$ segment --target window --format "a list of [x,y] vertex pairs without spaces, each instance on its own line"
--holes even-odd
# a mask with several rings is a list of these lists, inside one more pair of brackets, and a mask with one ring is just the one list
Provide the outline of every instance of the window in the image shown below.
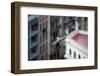
[[38,56],[35,57],[30,60],[38,60]]
[[37,57],[33,58],[30,60],[37,60]]
[[31,41],[32,43],[37,42],[37,35],[31,37]]
[[35,31],[38,30],[38,23],[34,24],[31,26],[31,31]]
[[48,52],[48,44],[46,42],[46,49]]
[[47,41],[47,30],[45,33],[45,38]]
[[78,57],[80,60],[81,57],[79,53]]
[[43,52],[45,52],[45,45],[43,43]]
[[48,54],[46,52],[46,59],[48,59]]
[[42,35],[40,35],[40,44],[42,41]]
[[54,27],[54,23],[52,21],[51,26],[53,29]]
[[88,23],[88,19],[86,18],[84,18],[84,24],[85,22],[84,26],[84,30],[87,31],[88,31],[88,25],[87,27]]
[[42,53],[42,46],[40,46],[40,53]]
[[45,32],[43,32],[43,41],[45,41]]
[[66,50],[66,45],[63,45],[63,49]]
[[33,54],[37,52],[37,46],[36,46],[32,48],[31,49],[31,53]]
[[44,21],[43,23],[43,29],[47,28],[46,27],[46,25]]
[[46,40],[47,36],[46,38],[47,34],[47,32],[46,34],[47,30],[45,28],[43,31],[43,40]]
[[46,29],[47,27],[46,22],[45,20],[45,24],[44,28]]
[[41,59],[42,60],[45,58],[42,56]]
[[72,52],[71,49],[69,49],[69,53],[71,56]]
[[74,52],[74,58],[76,58],[76,52]]

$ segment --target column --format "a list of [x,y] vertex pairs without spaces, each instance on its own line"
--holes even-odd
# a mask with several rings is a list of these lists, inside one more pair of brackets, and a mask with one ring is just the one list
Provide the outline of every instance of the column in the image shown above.
[[78,29],[79,27],[78,18],[75,18],[75,29],[76,31],[80,29]]

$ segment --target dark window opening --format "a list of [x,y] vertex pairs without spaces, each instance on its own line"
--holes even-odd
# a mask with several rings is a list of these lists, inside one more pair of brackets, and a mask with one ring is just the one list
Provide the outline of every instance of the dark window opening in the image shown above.
[[71,49],[69,49],[69,53],[71,56],[72,52]]
[[81,57],[79,53],[78,57],[80,60]]
[[34,31],[38,30],[38,23],[36,23],[37,24],[33,24],[31,27],[31,30]]
[[38,56],[35,57],[30,60],[38,60]]
[[32,37],[31,36],[31,41],[32,43],[37,42],[37,35],[36,35]]
[[32,48],[31,49],[31,53],[33,54],[37,52],[37,46],[36,46]]
[[74,58],[76,58],[76,52],[74,52]]

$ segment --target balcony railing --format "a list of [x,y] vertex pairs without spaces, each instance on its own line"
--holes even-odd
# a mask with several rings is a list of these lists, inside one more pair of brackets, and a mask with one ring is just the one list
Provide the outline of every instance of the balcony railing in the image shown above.
[[36,53],[30,54],[30,58],[31,60],[35,58],[38,58],[36,57],[40,54],[37,52]]
[[30,38],[31,37],[39,33],[40,31],[38,29],[37,31],[31,32],[28,37]]
[[29,47],[30,48],[32,48],[38,45],[40,43],[38,42],[34,42],[36,43],[31,43]]

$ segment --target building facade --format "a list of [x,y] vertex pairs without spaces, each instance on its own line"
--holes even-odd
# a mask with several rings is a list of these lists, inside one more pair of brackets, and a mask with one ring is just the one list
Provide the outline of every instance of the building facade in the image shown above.
[[70,32],[69,33],[66,39],[65,40],[66,49],[65,58],[70,59],[81,59],[88,58],[88,19],[86,17],[82,18],[78,17],[80,18],[74,18],[74,22],[75,20],[74,24],[75,26],[74,27],[74,31]]

